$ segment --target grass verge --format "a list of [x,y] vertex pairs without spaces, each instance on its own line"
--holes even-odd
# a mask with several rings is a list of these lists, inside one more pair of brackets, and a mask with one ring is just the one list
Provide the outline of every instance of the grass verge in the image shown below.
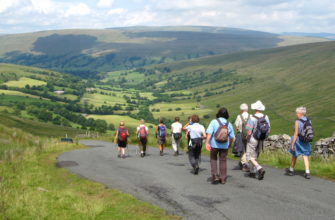
[[[58,143],[53,140],[35,138],[39,144],[31,143],[32,146],[28,146],[20,148],[14,151],[10,150],[4,151],[1,158],[0,167],[0,219],[110,219],[179,219],[179,217],[169,215],[164,211],[148,203],[138,200],[132,196],[120,192],[116,190],[107,189],[101,184],[95,183],[77,176],[64,169],[60,169],[55,167],[56,156],[63,152],[80,148],[82,146],[75,144],[64,144]],[[11,134],[17,133],[17,129],[6,129],[2,128],[3,132]],[[23,147],[28,140],[23,138],[15,140],[16,144],[20,143]],[[12,145],[9,141],[6,145]]]

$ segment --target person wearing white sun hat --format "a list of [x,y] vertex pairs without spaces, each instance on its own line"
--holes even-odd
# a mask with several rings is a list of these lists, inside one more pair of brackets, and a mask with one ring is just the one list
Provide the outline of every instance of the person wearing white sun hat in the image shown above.
[[264,114],[265,108],[264,104],[260,101],[251,104],[251,109],[255,111],[255,114],[250,117],[247,124],[246,128],[248,131],[247,154],[246,152],[247,160],[251,162],[250,177],[256,178],[256,172],[258,175],[258,179],[261,180],[263,179],[265,174],[265,170],[258,164],[257,159],[260,153],[260,150],[263,146],[264,141],[268,136],[270,132],[270,121],[267,115]]

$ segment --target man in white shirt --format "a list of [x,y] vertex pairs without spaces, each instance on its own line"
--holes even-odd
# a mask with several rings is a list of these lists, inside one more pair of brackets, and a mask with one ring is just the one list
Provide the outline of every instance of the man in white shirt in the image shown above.
[[175,121],[171,126],[172,136],[172,147],[174,151],[174,155],[177,156],[179,155],[179,151],[182,135],[182,124],[179,122],[181,118],[177,117],[176,116]]
[[248,112],[248,105],[244,103],[240,105],[240,113],[237,117],[235,123],[236,128],[237,132],[235,145],[239,145],[235,147],[237,147],[239,152],[237,153],[241,153],[240,159],[239,168],[246,172],[249,171],[249,167],[248,162],[246,156],[246,146],[247,142],[246,138],[248,134],[247,129],[246,131],[246,126],[251,115]]

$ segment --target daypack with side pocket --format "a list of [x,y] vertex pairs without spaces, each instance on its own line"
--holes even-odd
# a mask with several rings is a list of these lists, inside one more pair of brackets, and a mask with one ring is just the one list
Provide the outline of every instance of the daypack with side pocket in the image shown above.
[[176,141],[177,140],[181,139],[182,135],[181,133],[173,133],[173,137]]
[[303,124],[303,128],[300,134],[299,135],[299,140],[304,143],[309,143],[313,141],[314,136],[314,132],[311,121],[308,118],[306,121],[301,119],[299,119]]
[[242,123],[242,128],[241,137],[243,142],[246,143],[248,138],[248,133],[249,131],[246,126],[247,126],[248,121],[250,120],[250,116],[252,115],[248,114],[248,116],[247,120],[244,120],[242,114],[240,114],[241,119]]
[[270,129],[269,123],[267,122],[265,114],[263,117],[258,117],[254,116],[257,120],[257,124],[255,130],[253,134],[253,137],[257,140],[264,140],[268,137]]
[[142,139],[146,139],[148,135],[148,133],[146,129],[146,127],[142,126],[139,128],[139,138]]
[[158,129],[158,136],[161,138],[166,138],[166,126],[162,125],[163,126],[159,126]]
[[126,140],[127,142],[128,133],[128,129],[126,128],[119,128],[118,131],[118,137],[119,141],[125,142]]
[[215,137],[215,141],[219,143],[226,143],[228,140],[229,139],[228,134],[228,124],[229,124],[228,120],[226,124],[223,124],[218,118],[217,120],[219,124],[219,127],[214,136]]

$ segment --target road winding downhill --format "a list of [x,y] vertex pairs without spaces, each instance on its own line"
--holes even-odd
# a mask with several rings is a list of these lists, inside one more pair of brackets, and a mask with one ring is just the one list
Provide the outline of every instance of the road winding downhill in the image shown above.
[[203,156],[199,175],[193,175],[188,161],[187,154],[183,152],[182,156],[175,157],[170,149],[166,149],[164,157],[159,156],[158,148],[149,148],[147,157],[140,159],[135,146],[129,146],[129,157],[125,159],[117,158],[115,144],[99,141],[82,141],[81,143],[91,148],[82,149],[64,153],[58,157],[57,165],[66,168],[76,174],[94,181],[102,183],[109,187],[131,194],[140,199],[159,206],[170,213],[182,216],[185,219],[246,219],[250,220],[257,219],[286,219],[290,220],[309,219],[335,219],[335,183],[330,181],[315,177],[306,181],[300,174],[292,177],[284,175],[284,170],[266,167],[267,172],[264,180],[260,181],[246,177],[242,171],[233,170],[236,161],[228,161],[228,177],[226,185],[210,185],[210,166],[208,156]]

